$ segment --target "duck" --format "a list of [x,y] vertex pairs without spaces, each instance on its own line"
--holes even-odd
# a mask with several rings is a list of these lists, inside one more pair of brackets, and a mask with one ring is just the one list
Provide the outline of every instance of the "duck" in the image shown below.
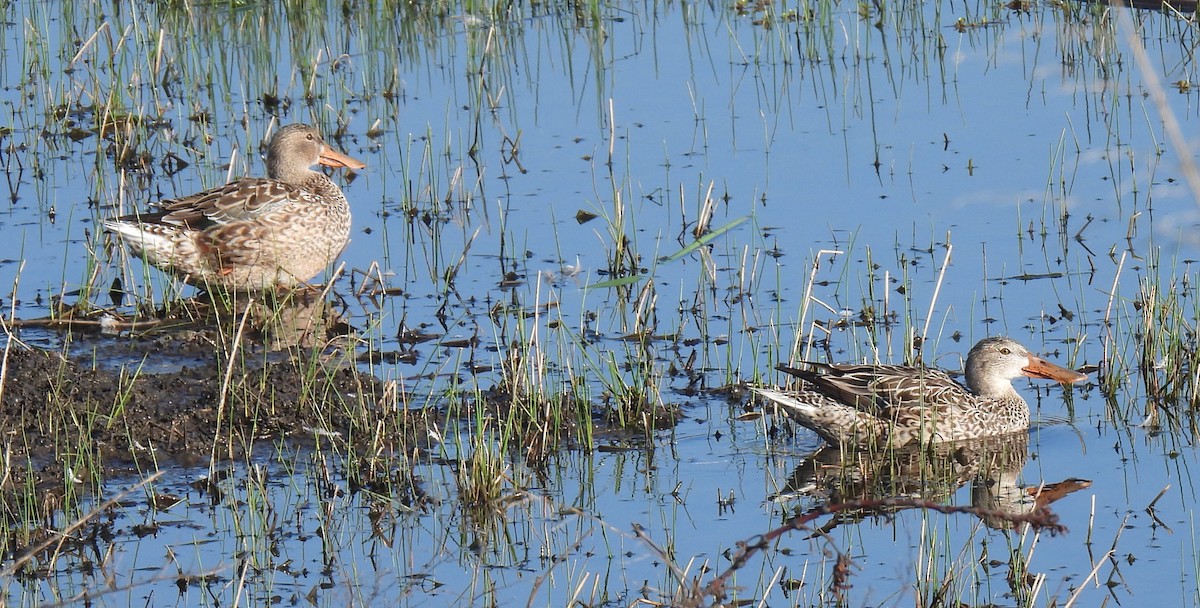
[[965,387],[944,371],[920,366],[802,362],[800,368],[780,364],[776,369],[802,380],[799,390],[751,386],[751,390],[833,446],[859,448],[887,445],[894,447],[970,440],[1027,431],[1030,420],[1029,406],[1012,385],[1012,380],[1021,377],[1054,380],[1067,386],[1086,380],[1088,375],[1056,364],[1030,353],[1028,349],[1009,337],[985,337],[970,350],[965,365]]
[[156,211],[103,220],[103,229],[119,237],[133,254],[151,264],[205,290],[258,291],[299,287],[326,270],[349,242],[352,214],[345,194],[326,174],[312,169],[315,164],[358,171],[367,165],[329,146],[314,126],[293,123],[280,129],[270,138],[266,160],[267,178],[248,177],[190,195],[158,202]]

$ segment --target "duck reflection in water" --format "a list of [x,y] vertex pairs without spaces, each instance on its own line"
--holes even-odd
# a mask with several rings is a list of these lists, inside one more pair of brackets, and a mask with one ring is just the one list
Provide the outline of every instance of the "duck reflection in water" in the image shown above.
[[[1090,487],[1091,481],[1069,478],[1056,483],[1023,485],[1019,481],[1028,455],[1028,434],[1020,433],[999,437],[881,451],[824,446],[801,461],[779,492],[769,497],[772,501],[814,500],[825,506],[903,498],[942,504],[951,503],[956,490],[970,483],[971,509],[990,529],[1023,530],[1029,518],[1038,516],[1049,504],[1073,492]],[[872,515],[885,515],[914,506],[888,506],[840,510],[820,529],[827,532],[844,523],[855,522]]]

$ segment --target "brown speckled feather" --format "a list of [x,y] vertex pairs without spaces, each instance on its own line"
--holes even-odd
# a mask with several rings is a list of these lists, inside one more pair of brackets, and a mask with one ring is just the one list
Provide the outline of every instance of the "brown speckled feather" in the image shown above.
[[225,185],[180,198],[164,200],[158,204],[159,212],[140,216],[141,220],[183,226],[200,231],[214,226],[254,220],[287,210],[292,205],[320,204],[317,196],[298,186],[263,178],[243,178]]
[[309,169],[316,164],[357,169],[366,165],[328,147],[314,128],[304,125],[292,125],[282,128],[270,141],[267,161],[269,178],[245,178],[202,192],[160,202],[157,211],[104,221],[105,229],[121,236],[135,254],[193,284],[236,290],[256,290],[294,286],[317,276],[333,262],[349,240],[351,221],[349,205],[341,189],[322,173]]
[[800,369],[779,365],[777,369],[808,382],[817,391],[845,404],[886,419],[897,419],[913,408],[937,408],[965,402],[975,397],[970,391],[941,370],[929,368],[888,365],[869,365],[806,363],[811,369]]
[[898,446],[917,441],[924,443],[963,440],[1021,431],[1029,425],[1029,407],[1012,386],[1011,380],[1022,375],[1073,383],[1086,379],[1086,375],[1056,365],[1029,353],[1023,346],[1007,338],[995,337],[982,339],[968,354],[966,370],[967,386],[958,383],[944,372],[930,368],[889,365],[803,363],[804,368],[779,366],[780,370],[803,380],[798,390],[788,391],[752,386],[755,392],[769,400],[803,425],[815,431],[830,443],[842,445],[864,445],[887,443]]

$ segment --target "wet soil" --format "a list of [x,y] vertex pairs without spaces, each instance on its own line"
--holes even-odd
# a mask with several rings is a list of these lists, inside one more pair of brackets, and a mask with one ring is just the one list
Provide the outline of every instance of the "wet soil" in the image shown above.
[[[15,339],[0,347],[0,423],[5,431],[6,468],[0,472],[0,517],[35,489],[39,493],[62,492],[66,486],[86,489],[116,476],[160,471],[176,466],[204,466],[251,455],[254,450],[274,451],[281,440],[291,446],[333,445],[340,453],[364,455],[348,464],[350,485],[381,492],[394,488],[394,461],[427,453],[450,422],[438,408],[409,409],[397,382],[385,382],[359,369],[355,332],[336,310],[336,299],[290,294],[284,302],[255,302],[236,311],[216,311],[211,301],[174,302],[170,309],[126,317],[113,310],[59,309],[52,318],[9,321],[6,325],[22,331],[49,331],[67,345],[53,350],[34,349]],[[562,404],[561,410],[592,418],[593,437],[604,443],[639,445],[647,433],[620,429],[617,419],[628,418],[666,429],[680,420],[680,409],[659,404]],[[537,469],[560,448],[579,448],[571,415],[560,427],[549,427],[544,420],[531,420],[510,429],[522,435],[527,464]],[[527,399],[519,389],[501,384],[473,394],[455,410],[473,419],[476,406],[499,418]],[[380,356],[378,349],[369,349],[364,358]]]
[[309,427],[334,433],[349,425],[335,408],[323,409],[314,402],[346,398],[365,390],[382,394],[371,378],[364,378],[349,369],[322,370],[320,396],[297,362],[268,363],[255,370],[241,369],[232,386],[237,400],[220,405],[224,373],[214,365],[184,367],[175,373],[131,375],[127,372],[87,368],[58,354],[33,350],[13,349],[5,366],[4,394],[0,402],[0,416],[17,458],[27,454],[35,460],[51,456],[65,445],[93,443],[104,451],[101,455],[112,467],[113,459],[135,461],[134,449],[157,450],[156,458],[180,459],[184,464],[194,464],[211,452],[218,433],[240,435],[247,441],[234,443],[234,450],[244,450],[254,438],[293,434]]
[[[170,330],[101,336],[98,323],[72,323],[71,347],[62,352],[39,350],[10,339],[0,364],[0,423],[5,432],[6,469],[0,483],[0,493],[27,491],[30,487],[61,488],[67,478],[83,484],[126,473],[160,470],[176,465],[191,466],[244,456],[259,446],[280,440],[305,444],[321,442],[344,446],[366,441],[397,454],[408,453],[413,437],[426,437],[427,413],[398,407],[395,388],[358,369],[346,346],[350,342],[344,323],[324,323],[303,342],[278,351],[278,332],[245,331],[234,338],[237,323],[204,324],[193,319],[186,330],[172,323]],[[97,328],[92,334],[79,329]]]

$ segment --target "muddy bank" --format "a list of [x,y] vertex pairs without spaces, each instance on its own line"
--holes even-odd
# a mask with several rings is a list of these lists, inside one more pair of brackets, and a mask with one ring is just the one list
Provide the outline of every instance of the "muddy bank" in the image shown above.
[[245,455],[258,442],[283,438],[295,442],[329,441],[349,444],[366,439],[392,445],[403,453],[408,435],[424,428],[423,413],[406,412],[390,404],[385,385],[372,376],[358,372],[344,357],[312,358],[259,354],[235,356],[232,370],[219,363],[210,343],[183,344],[145,341],[146,356],[179,356],[181,349],[196,349],[191,364],[169,373],[138,373],[136,365],[110,369],[91,361],[11,344],[1,370],[3,378],[0,412],[9,464],[2,487],[12,489],[34,484],[60,485],[66,471],[83,482],[125,472],[154,470],[178,464],[189,465]]

